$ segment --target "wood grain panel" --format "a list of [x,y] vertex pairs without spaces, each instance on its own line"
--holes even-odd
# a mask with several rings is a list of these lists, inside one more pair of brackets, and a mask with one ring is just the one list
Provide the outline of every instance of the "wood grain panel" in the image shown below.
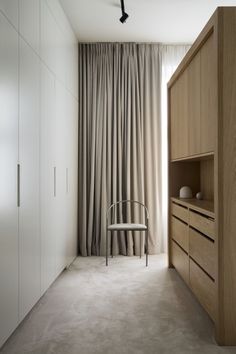
[[189,213],[187,207],[185,207],[175,203],[172,203],[172,215],[173,215],[184,221],[188,223],[189,219]]
[[188,105],[187,98],[188,88],[187,71],[184,71],[183,73],[176,82],[171,89],[170,91],[171,123],[171,158],[175,159],[183,157],[188,156]]
[[[200,153],[191,156],[182,154],[180,148],[169,160],[180,161],[169,164],[169,195],[177,197],[181,182],[186,181],[190,185],[194,177],[190,170],[183,165],[183,161],[200,160],[214,152],[214,165],[211,169],[212,162],[200,162],[201,170],[194,169],[201,181],[195,187],[200,186],[206,197],[210,199],[212,207],[206,212],[214,214],[215,222],[209,221],[207,228],[211,230],[215,239],[215,251],[217,255],[216,263],[215,284],[207,274],[190,259],[190,273],[191,287],[201,303],[215,320],[216,338],[218,343],[224,345],[236,345],[236,308],[235,304],[236,294],[236,239],[235,235],[236,225],[236,121],[236,31],[236,7],[219,7],[196,40],[172,77],[168,84],[169,93],[178,80],[182,77],[183,73],[188,71],[188,66],[200,50]],[[186,275],[182,276],[188,279],[187,270],[184,266],[187,256],[184,251],[171,241],[171,232],[169,232],[169,244],[171,257],[177,265],[176,269]],[[193,226],[197,228],[207,227],[203,218]],[[201,229],[202,233],[207,233],[205,229]],[[202,209],[201,202],[198,207]],[[180,105],[182,100],[177,100]],[[192,151],[192,146],[187,148]],[[197,210],[194,203],[193,209]],[[214,194],[212,187],[214,183]],[[212,173],[214,169],[214,177]]]
[[201,105],[199,106],[201,109],[201,122],[200,126],[201,136],[201,141],[200,152],[204,153],[216,150],[215,149],[216,120],[217,114],[217,79],[216,58],[214,46],[214,38],[213,33],[204,44],[200,50],[201,66],[200,83],[201,81]]
[[200,176],[201,186],[201,190],[203,194],[203,198],[206,200],[209,200],[214,201],[214,159],[212,158],[213,159],[204,160],[200,162]]
[[216,291],[215,284],[207,274],[203,272],[199,266],[193,261],[190,258],[190,271],[189,278],[190,286],[194,294],[195,294],[199,301],[208,313],[213,320],[215,319],[215,314],[216,308],[215,310],[216,298]]
[[188,84],[188,93],[187,97],[188,101],[188,144],[189,156],[201,153],[200,142],[201,137],[200,116],[200,53],[198,52],[192,60],[189,65],[187,70]]
[[171,244],[172,246],[172,263],[173,265],[186,283],[189,284],[189,261],[188,256],[173,240]]
[[190,211],[189,218],[189,224],[196,229],[208,236],[214,240],[215,236],[215,224],[214,220],[192,211]]
[[189,249],[189,244],[188,227],[186,224],[179,220],[175,217],[172,217],[171,220],[171,229],[172,239],[174,239],[187,253]]
[[170,90],[170,108],[171,112],[170,116],[171,122],[170,126],[171,130],[171,159],[177,158],[176,157],[180,154],[178,150],[178,142],[179,118],[180,112],[179,103],[179,81],[177,81]]
[[214,279],[215,279],[216,271],[216,262],[215,243],[211,241],[196,231],[190,228],[189,231],[189,254],[207,273]]
[[198,212],[210,217],[214,219],[215,217],[214,208],[214,204],[212,201],[206,200],[199,200],[194,198],[192,199],[182,199],[178,197],[172,197],[171,200],[176,202],[190,209],[195,210]]
[[220,313],[218,326],[220,330],[220,340],[222,344],[232,345],[236,345],[236,308],[235,304],[236,294],[236,118],[236,38],[236,7],[231,8],[219,8],[219,20],[220,24],[219,31],[222,35],[219,49],[220,57],[219,71],[221,76],[220,84],[221,93],[219,124],[219,227],[219,309]]
[[200,164],[198,161],[190,162],[183,161],[179,161],[171,164],[170,169],[171,169],[170,182],[170,195],[173,197],[178,197],[179,195],[180,188],[183,186],[190,186],[194,196],[200,189]]

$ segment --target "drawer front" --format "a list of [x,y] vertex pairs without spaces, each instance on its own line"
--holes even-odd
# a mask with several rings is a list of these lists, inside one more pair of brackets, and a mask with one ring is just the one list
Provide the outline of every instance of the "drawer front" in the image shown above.
[[173,240],[172,242],[172,263],[173,265],[186,283],[189,284],[189,261],[188,256]]
[[189,224],[198,230],[214,240],[215,238],[215,222],[207,217],[204,216],[192,211],[190,211],[189,216]]
[[192,258],[213,278],[215,279],[215,268],[216,260],[215,247],[215,243],[211,241],[196,231],[190,228],[189,231],[189,253]]
[[176,218],[172,216],[171,221],[171,231],[172,239],[173,239],[187,252],[188,252],[189,246],[188,227],[186,224]]
[[214,281],[205,273],[201,270],[201,269],[195,262],[190,259],[190,273],[189,278],[190,286],[194,294],[213,320],[215,319],[216,294]]
[[172,215],[173,215],[184,221],[188,223],[189,221],[189,214],[188,209],[182,206],[172,202]]

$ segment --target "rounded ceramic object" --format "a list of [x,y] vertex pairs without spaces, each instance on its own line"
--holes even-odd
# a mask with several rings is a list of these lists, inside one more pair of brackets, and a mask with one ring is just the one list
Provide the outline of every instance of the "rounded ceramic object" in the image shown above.
[[198,192],[196,195],[196,199],[201,200],[203,199],[203,193],[202,192]]
[[179,197],[183,199],[191,199],[193,197],[191,188],[188,186],[183,186],[180,190]]

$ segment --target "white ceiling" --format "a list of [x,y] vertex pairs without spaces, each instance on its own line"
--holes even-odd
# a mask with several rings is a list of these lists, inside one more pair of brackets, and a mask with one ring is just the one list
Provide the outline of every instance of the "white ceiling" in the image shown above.
[[120,0],[60,0],[61,3],[80,42],[151,42],[174,43],[192,43],[195,39],[212,14],[217,6],[236,6],[236,0],[125,0],[125,5],[126,11],[130,16],[125,24],[121,24],[118,19],[121,17]]

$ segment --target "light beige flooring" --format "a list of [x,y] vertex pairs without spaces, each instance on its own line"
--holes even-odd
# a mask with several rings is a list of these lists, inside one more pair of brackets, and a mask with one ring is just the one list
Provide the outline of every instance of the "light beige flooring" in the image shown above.
[[213,325],[211,321],[174,270],[168,270],[166,255],[150,256],[150,265],[146,269],[144,258],[119,256],[111,259],[109,267],[105,267],[103,257],[78,258],[72,266],[60,276],[12,336],[0,352],[4,354],[109,354],[182,354],[201,353],[205,354],[236,353],[236,347],[224,348],[216,345],[213,335]]

